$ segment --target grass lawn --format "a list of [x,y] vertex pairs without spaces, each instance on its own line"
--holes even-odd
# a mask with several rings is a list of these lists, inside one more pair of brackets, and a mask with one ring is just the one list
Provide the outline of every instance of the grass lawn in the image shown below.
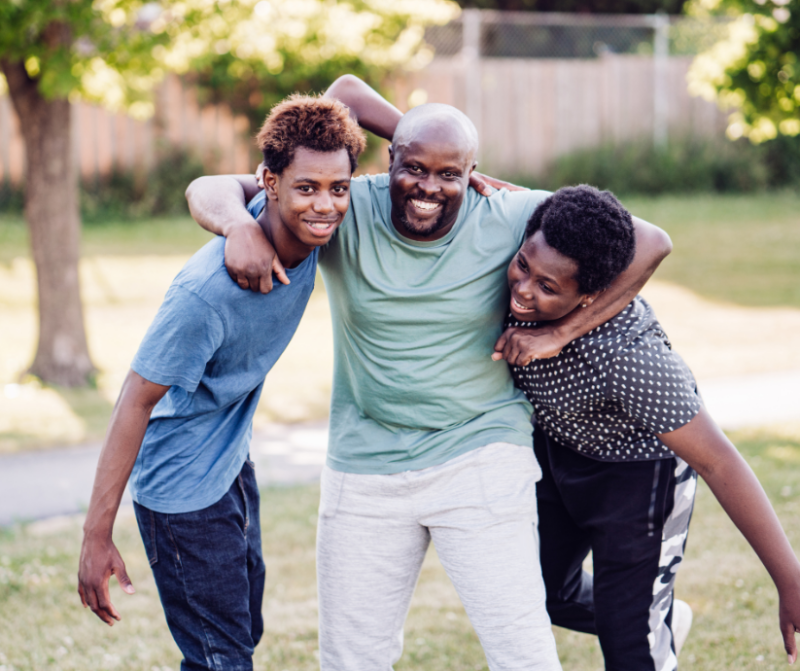
[[[130,514],[118,520],[115,536],[138,594],[125,596],[114,582],[112,597],[124,620],[110,629],[81,607],[75,590],[80,538],[79,519],[38,523],[0,531],[0,667],[3,671],[94,670],[178,671],[180,657],[168,631],[134,520]],[[679,573],[677,594],[694,608],[695,624],[680,659],[683,671],[761,671],[784,668],[786,663],[778,630],[776,593],[763,567],[719,507],[709,490],[701,483],[684,566]],[[317,668],[317,638],[314,544],[318,490],[314,487],[265,490],[262,495],[263,536],[268,575],[264,606],[266,633],[255,655],[255,669],[267,671],[310,671]],[[405,630],[405,651],[396,671],[469,671],[487,668],[483,654],[454,591],[433,551],[427,557]],[[772,431],[741,432],[732,436],[761,479],[795,547],[800,543],[800,425]],[[603,661],[594,637],[556,629],[556,635],[564,671],[599,671]]]
[[[17,385],[18,377],[32,359],[36,342],[35,271],[28,257],[26,228],[20,217],[0,216],[0,325],[13,324],[13,328],[0,328],[0,453],[101,439],[114,401],[129,364],[170,283],[182,264],[211,237],[186,217],[86,225],[83,233],[81,275],[90,351],[99,370],[96,389],[70,390],[42,387],[33,379]],[[745,306],[788,306],[795,314],[771,324],[772,333],[747,334],[762,317],[761,313],[740,312],[737,321],[725,322],[729,336],[711,352],[708,347],[719,332],[706,322],[727,319],[726,315],[711,316],[710,306],[689,308],[684,298],[674,298],[674,318],[658,303],[657,311],[678,348],[700,376],[725,369],[728,361],[741,362],[741,372],[756,372],[764,356],[755,352],[766,342],[774,360],[766,370],[774,370],[776,364],[800,368],[800,351],[787,346],[778,352],[770,339],[778,332],[790,339],[800,306],[800,197],[788,193],[752,196],[696,196],[625,200],[632,211],[666,228],[676,248],[654,277],[689,289],[704,297]],[[324,287],[320,280],[292,344],[270,374],[255,422],[320,420],[328,415],[332,362],[332,334]],[[756,337],[759,347],[750,345]]]

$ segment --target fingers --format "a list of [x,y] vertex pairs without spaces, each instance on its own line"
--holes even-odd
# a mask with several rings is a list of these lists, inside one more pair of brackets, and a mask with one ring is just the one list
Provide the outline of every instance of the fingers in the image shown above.
[[277,277],[280,282],[286,285],[290,284],[290,281],[282,264],[276,255],[272,262],[272,271]]
[[[495,351],[499,353],[503,352],[506,346],[506,344],[510,336],[511,329],[506,329],[501,335],[498,339],[494,347]],[[494,359],[494,355],[492,358]]]
[[126,594],[134,594],[136,591],[126,571],[124,563],[122,565],[114,570],[114,572],[121,587]]
[[782,624],[781,629],[784,641],[784,645],[787,655],[787,660],[789,664],[795,664],[797,657],[797,649],[795,637],[795,633],[797,629],[792,621]]

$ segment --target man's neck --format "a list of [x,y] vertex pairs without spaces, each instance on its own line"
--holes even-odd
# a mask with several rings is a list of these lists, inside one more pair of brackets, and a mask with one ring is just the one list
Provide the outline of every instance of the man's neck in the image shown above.
[[277,202],[267,198],[264,209],[257,219],[267,238],[275,249],[278,258],[285,268],[294,268],[309,256],[313,250],[313,246],[303,244],[290,232],[287,226],[282,223]]

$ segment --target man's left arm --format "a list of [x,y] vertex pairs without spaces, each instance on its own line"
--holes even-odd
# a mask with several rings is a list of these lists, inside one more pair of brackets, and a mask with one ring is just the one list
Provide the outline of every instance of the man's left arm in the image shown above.
[[535,359],[543,359],[557,356],[566,345],[604,323],[616,315],[633,300],[662,261],[672,250],[672,243],[667,233],[658,227],[643,220],[633,217],[636,242],[635,256],[629,267],[602,293],[586,308],[579,307],[560,319],[535,328],[512,327],[505,331],[495,345],[494,360],[504,359],[511,365],[525,366]]

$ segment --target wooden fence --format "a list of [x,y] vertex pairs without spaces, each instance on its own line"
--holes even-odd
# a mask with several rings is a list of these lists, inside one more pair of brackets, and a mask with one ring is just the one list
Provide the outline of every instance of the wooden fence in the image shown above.
[[[670,135],[721,136],[726,119],[714,104],[688,96],[685,78],[691,57],[669,57],[656,78],[653,57],[609,54],[593,59],[482,59],[472,63],[459,56],[436,59],[422,72],[396,76],[389,82],[396,104],[405,111],[412,93],[414,98],[451,104],[468,113],[476,124],[482,141],[480,163],[483,170],[504,175],[540,174],[554,158],[576,149],[652,136],[657,117],[655,85],[663,87],[661,119],[665,118]],[[108,173],[112,168],[147,170],[154,162],[159,141],[198,153],[209,173],[250,172],[254,166],[251,134],[246,117],[233,115],[227,105],[199,106],[194,91],[172,76],[158,90],[155,118],[143,123],[90,105],[77,104],[73,116],[75,160],[84,179]],[[21,182],[24,170],[24,151],[15,114],[7,97],[0,97],[0,181]]]

